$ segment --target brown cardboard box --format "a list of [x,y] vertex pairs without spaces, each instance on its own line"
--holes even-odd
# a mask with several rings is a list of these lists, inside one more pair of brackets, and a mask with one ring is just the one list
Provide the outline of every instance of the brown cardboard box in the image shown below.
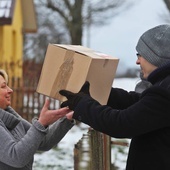
[[65,89],[74,92],[78,92],[86,80],[90,82],[90,93],[93,98],[97,100],[102,104],[106,104],[108,99],[109,94],[111,89],[114,77],[117,67],[119,59],[100,53],[98,53],[89,48],[81,46],[75,45],[69,45],[49,44],[43,65],[38,85],[37,92],[51,97],[61,101],[67,100],[57,92],[62,89]]

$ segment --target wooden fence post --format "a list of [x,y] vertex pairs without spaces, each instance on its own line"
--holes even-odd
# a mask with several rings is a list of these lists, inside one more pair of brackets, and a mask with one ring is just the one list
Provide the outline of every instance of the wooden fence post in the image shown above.
[[103,146],[102,135],[101,133],[96,131],[92,129],[89,131],[90,135],[90,147],[91,157],[90,166],[91,164],[90,168],[91,166],[90,170],[103,170]]
[[91,170],[90,165],[90,154],[89,139],[89,135],[87,134],[83,134],[83,137],[79,140],[77,144],[75,144],[74,153],[74,170]]
[[[111,154],[110,141],[110,137],[103,134],[90,128],[86,135],[83,135],[83,136],[75,146],[74,151],[74,170],[111,170]],[[84,142],[88,143],[88,146],[87,144],[85,148],[84,146]],[[86,163],[86,164],[85,168],[80,165],[84,164]],[[85,163],[84,159],[86,159],[86,161]]]
[[104,161],[103,166],[103,170],[111,170],[111,140],[110,136],[106,135],[107,134],[102,134],[103,136],[103,163]]

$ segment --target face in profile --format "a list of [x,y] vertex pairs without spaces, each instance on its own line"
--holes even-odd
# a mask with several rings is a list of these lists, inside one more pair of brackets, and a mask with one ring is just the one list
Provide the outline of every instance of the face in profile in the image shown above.
[[147,79],[147,78],[151,72],[152,72],[158,67],[156,66],[155,66],[150,63],[144,58],[141,56],[139,54],[136,62],[137,65],[140,65],[142,78]]
[[10,104],[11,106],[11,95],[13,91],[10,87],[9,89],[9,86],[8,86],[6,81],[2,75],[0,75],[0,108],[2,109],[6,109]]

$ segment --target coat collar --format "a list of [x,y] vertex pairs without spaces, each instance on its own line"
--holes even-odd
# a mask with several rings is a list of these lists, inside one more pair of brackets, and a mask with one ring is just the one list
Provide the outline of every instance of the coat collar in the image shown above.
[[169,75],[170,75],[170,63],[167,64],[161,67],[159,67],[155,70],[148,76],[147,80],[153,84],[153,85],[158,82],[162,81],[163,79]]

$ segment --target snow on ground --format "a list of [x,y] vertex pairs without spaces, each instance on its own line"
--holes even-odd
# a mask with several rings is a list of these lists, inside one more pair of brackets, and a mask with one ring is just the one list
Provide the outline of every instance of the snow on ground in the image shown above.
[[114,79],[113,85],[111,86],[116,87],[122,88],[128,91],[133,91],[134,90],[136,85],[139,81],[141,79],[137,78],[118,78]]
[[[57,147],[47,152],[39,153],[35,154],[35,159],[33,169],[36,170],[73,170],[74,168],[74,157],[73,152],[74,146],[82,137],[82,135],[88,131],[88,126],[82,123],[81,122],[80,126],[75,126],[69,131],[58,145]],[[139,79],[135,78],[131,79],[127,78],[118,78],[120,79],[115,79],[113,83],[113,87],[117,87],[122,88],[128,91],[134,90],[135,86],[138,82]],[[115,161],[116,161],[116,165],[122,170],[125,168],[126,160],[126,155],[122,156],[122,154],[118,154],[115,156],[116,149],[115,151],[115,148],[112,152],[114,162]],[[126,154],[128,151],[128,149],[126,149]]]

